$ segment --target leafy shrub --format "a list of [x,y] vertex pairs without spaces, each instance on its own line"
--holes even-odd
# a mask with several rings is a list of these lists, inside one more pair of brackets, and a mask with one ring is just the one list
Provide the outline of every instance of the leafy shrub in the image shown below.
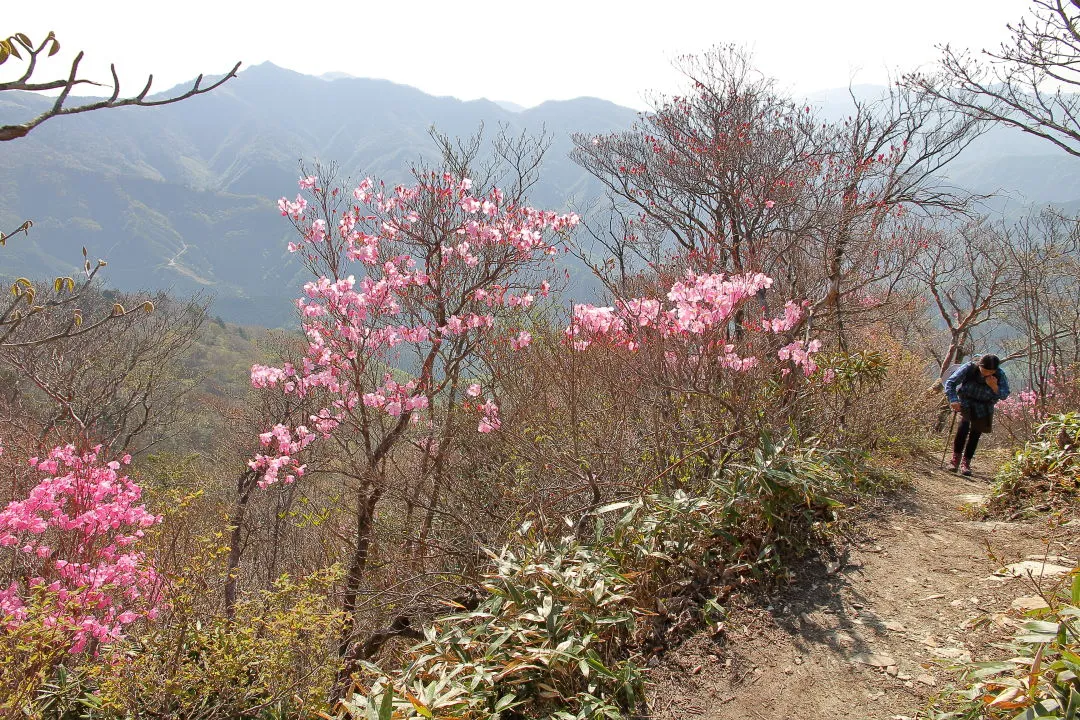
[[996,406],[1001,419],[1001,423],[1011,437],[1020,441],[1024,441],[1032,437],[1044,421],[1057,414],[1065,413],[1080,406],[1080,363],[1059,368],[1051,366],[1047,371],[1039,389],[1029,389],[1016,392]]
[[932,714],[933,720],[1034,720],[1041,717],[1047,720],[1080,720],[1080,567],[1074,569],[1071,590],[1066,599],[1048,593],[1049,608],[1028,612],[1035,617],[1026,621],[1012,641],[1001,647],[1011,656],[1009,660],[973,663],[966,669],[963,679],[971,685],[959,693],[960,709]]
[[987,508],[989,514],[1000,515],[1025,508],[1036,507],[1042,510],[1061,510],[1075,505],[1080,497],[1080,413],[1072,412],[1050,417],[1038,427],[1034,437],[999,471],[997,482]]
[[376,680],[341,704],[346,717],[379,719],[389,717],[391,707],[402,718],[488,718],[512,710],[517,716],[570,718],[621,717],[623,710],[634,708],[641,698],[642,681],[638,666],[628,657],[635,621],[629,589],[633,581],[622,573],[614,553],[568,541],[551,544],[543,541],[517,550],[506,549],[495,558],[496,570],[483,584],[484,599],[475,609],[439,618],[426,632],[426,640],[410,649],[407,667],[387,678],[375,666],[366,666]]
[[[67,654],[67,648],[70,643],[70,635],[64,628],[47,624],[47,614],[40,612],[33,612],[17,624],[4,623],[0,628],[0,717],[14,716],[28,707],[33,698]],[[30,604],[35,607],[53,605],[52,600],[35,598]]]
[[925,449],[928,441],[927,429],[933,426],[941,396],[920,394],[915,390],[928,384],[925,359],[886,334],[868,333],[857,340],[861,346],[848,352],[825,353],[818,358],[819,370],[810,383],[812,408],[808,424],[820,439],[831,447],[859,448],[904,454]]
[[160,621],[146,629],[138,638],[115,647],[111,654],[87,668],[86,693],[99,710],[95,717],[127,718],[140,717],[176,718],[184,720],[228,718],[303,717],[302,708],[322,707],[336,668],[334,642],[341,628],[340,613],[334,609],[327,589],[339,579],[337,568],[298,581],[283,575],[269,592],[256,593],[237,603],[232,619],[206,611],[200,594],[206,587],[192,577],[174,590],[171,605]]
[[341,718],[489,718],[512,712],[514,717],[616,718],[637,710],[643,701],[639,662],[646,653],[663,648],[671,636],[694,628],[723,612],[722,602],[734,585],[754,570],[775,570],[782,558],[801,549],[842,504],[833,497],[853,494],[865,480],[855,459],[812,447],[799,447],[790,440],[778,444],[765,441],[746,463],[727,462],[696,494],[680,489],[669,495],[654,494],[611,503],[591,512],[594,532],[583,538],[584,521],[572,526],[577,536],[555,541],[526,536],[494,557],[494,570],[482,586],[483,597],[475,608],[437,619],[426,632],[426,640],[407,650],[404,668],[391,674],[367,663],[352,696],[340,705]]

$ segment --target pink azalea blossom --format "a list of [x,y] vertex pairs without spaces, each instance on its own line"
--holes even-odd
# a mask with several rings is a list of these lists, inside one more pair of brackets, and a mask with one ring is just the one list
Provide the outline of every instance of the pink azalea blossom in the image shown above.
[[[157,578],[137,548],[147,528],[161,521],[141,504],[141,487],[118,473],[130,460],[130,456],[104,463],[98,460],[99,448],[81,454],[69,445],[53,449],[45,460],[34,459],[31,464],[42,477],[24,498],[12,500],[0,512],[0,547],[15,548],[30,559],[21,563],[17,577],[0,590],[0,623],[11,629],[28,620],[31,613],[44,613],[44,624],[61,630],[71,640],[70,652],[82,652],[92,643],[111,643],[122,637],[125,627],[155,611]],[[35,593],[35,587],[48,592],[43,598]]]
[[[514,204],[497,188],[482,192],[469,180],[448,172],[419,175],[416,183],[391,188],[366,177],[352,192],[356,203],[325,214],[331,193],[314,178],[303,178],[300,189],[308,195],[279,201],[279,211],[293,222],[301,236],[288,244],[291,251],[300,252],[316,271],[296,302],[308,343],[302,361],[277,367],[257,365],[251,368],[251,385],[303,398],[318,398],[319,405],[301,427],[276,426],[258,436],[264,450],[249,461],[263,487],[301,478],[309,445],[340,432],[374,434],[383,437],[420,422],[420,412],[428,408],[444,368],[427,365],[412,369],[418,374],[406,382],[376,375],[388,367],[401,367],[401,358],[439,358],[459,347],[473,352],[504,342],[519,350],[532,342],[530,334],[515,328],[514,316],[551,291],[543,272],[551,272],[556,236],[570,232],[581,218]],[[499,429],[498,408],[489,400],[481,410],[483,433]],[[433,412],[426,424],[441,416]]]

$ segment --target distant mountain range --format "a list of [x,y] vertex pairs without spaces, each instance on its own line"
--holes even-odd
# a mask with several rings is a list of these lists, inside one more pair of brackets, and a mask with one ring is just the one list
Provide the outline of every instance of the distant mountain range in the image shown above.
[[[277,197],[295,194],[299,160],[335,161],[343,177],[373,176],[394,183],[406,180],[410,163],[436,154],[429,127],[451,136],[470,136],[483,124],[489,137],[503,123],[512,131],[545,129],[554,137],[539,184],[529,194],[534,205],[555,209],[600,192],[595,183],[568,159],[572,131],[607,131],[629,127],[637,112],[598,99],[584,98],[511,111],[487,100],[465,102],[449,97],[433,97],[413,88],[384,81],[330,75],[318,77],[299,74],[267,63],[249,68],[213,93],[155,109],[117,109],[51,120],[22,140],[0,144],[0,225],[9,231],[28,217],[35,221],[30,237],[13,240],[0,254],[0,276],[70,274],[81,260],[81,246],[109,262],[105,280],[117,289],[168,288],[184,293],[200,290],[216,295],[214,313],[232,321],[273,326],[289,323],[299,282],[298,263],[284,250],[292,230],[276,209]],[[0,93],[0,125],[33,116],[49,99],[26,93]]]
[[[0,227],[9,230],[28,218],[35,221],[30,237],[14,239],[0,254],[0,276],[70,274],[80,261],[82,247],[109,262],[106,281],[117,289],[170,288],[182,293],[202,291],[215,295],[214,313],[231,321],[269,326],[292,325],[292,300],[301,281],[298,265],[284,250],[292,230],[275,210],[278,196],[295,194],[299,160],[336,161],[345,177],[373,176],[392,182],[406,181],[409,164],[435,153],[428,131],[431,126],[450,136],[469,136],[483,123],[490,133],[501,123],[515,131],[547,129],[554,139],[531,199],[538,206],[561,208],[599,195],[599,185],[568,159],[571,132],[603,132],[630,127],[637,112],[593,97],[546,103],[527,109],[512,103],[433,97],[411,87],[336,73],[308,77],[267,63],[249,68],[215,92],[162,108],[109,110],[49,121],[24,139],[0,144]],[[951,170],[953,182],[980,192],[1007,190],[1018,203],[1058,203],[1080,206],[1080,162],[1031,137],[1003,129],[979,140]],[[50,100],[31,93],[0,93],[0,125],[32,116]],[[810,98],[827,114],[843,114],[849,100],[846,89]]]

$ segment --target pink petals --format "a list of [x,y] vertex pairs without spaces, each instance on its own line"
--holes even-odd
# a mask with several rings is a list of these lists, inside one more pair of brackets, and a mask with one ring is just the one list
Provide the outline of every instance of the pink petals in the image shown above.
[[[304,253],[309,264],[329,257],[297,302],[308,344],[302,363],[271,367],[257,364],[250,369],[252,386],[262,389],[274,388],[302,399],[316,393],[323,405],[307,419],[307,425],[293,428],[280,424],[259,436],[265,450],[249,462],[264,486],[293,482],[304,473],[303,458],[311,442],[345,429],[379,433],[417,420],[429,407],[439,372],[426,364],[416,377],[401,383],[385,374],[381,383],[376,379],[387,367],[400,367],[400,357],[438,357],[441,349],[460,347],[472,354],[501,343],[520,351],[533,341],[530,333],[500,321],[528,308],[551,291],[547,279],[536,285],[526,282],[556,254],[553,236],[571,231],[581,218],[513,204],[500,189],[475,189],[471,180],[448,173],[429,173],[413,184],[389,188],[367,177],[352,191],[355,203],[330,216],[324,213],[330,193],[314,176],[301,179],[299,186],[308,195],[278,201],[279,211],[292,220],[301,236],[289,243],[289,251]],[[497,405],[489,399],[480,408],[479,432],[492,432],[502,426]],[[465,394],[473,398],[481,396],[479,384],[470,385]],[[427,422],[438,415],[426,413]]]
[[[111,642],[122,637],[124,626],[157,613],[151,595],[157,576],[144,565],[144,555],[132,548],[142,539],[144,529],[161,521],[140,503],[141,487],[117,472],[130,461],[130,455],[104,464],[98,462],[97,450],[78,455],[72,445],[53,449],[45,460],[31,460],[35,469],[45,475],[24,499],[11,501],[0,513],[0,546],[15,548],[29,563],[21,581],[15,580],[0,591],[0,614],[11,627],[28,620],[30,603],[44,603],[45,623],[69,633],[72,652],[82,652],[90,641]],[[43,588],[47,594],[38,598],[34,588]]]

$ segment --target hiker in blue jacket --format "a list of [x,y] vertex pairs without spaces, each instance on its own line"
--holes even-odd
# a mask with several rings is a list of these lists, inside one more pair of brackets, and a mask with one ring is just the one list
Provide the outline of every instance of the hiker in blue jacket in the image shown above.
[[1010,393],[1007,377],[1000,367],[1000,359],[994,355],[984,355],[976,362],[968,362],[951,375],[945,383],[945,394],[953,411],[961,414],[961,420],[955,436],[950,470],[955,472],[959,469],[962,475],[971,476],[970,464],[981,435],[991,431],[994,408],[996,403],[1008,397]]

